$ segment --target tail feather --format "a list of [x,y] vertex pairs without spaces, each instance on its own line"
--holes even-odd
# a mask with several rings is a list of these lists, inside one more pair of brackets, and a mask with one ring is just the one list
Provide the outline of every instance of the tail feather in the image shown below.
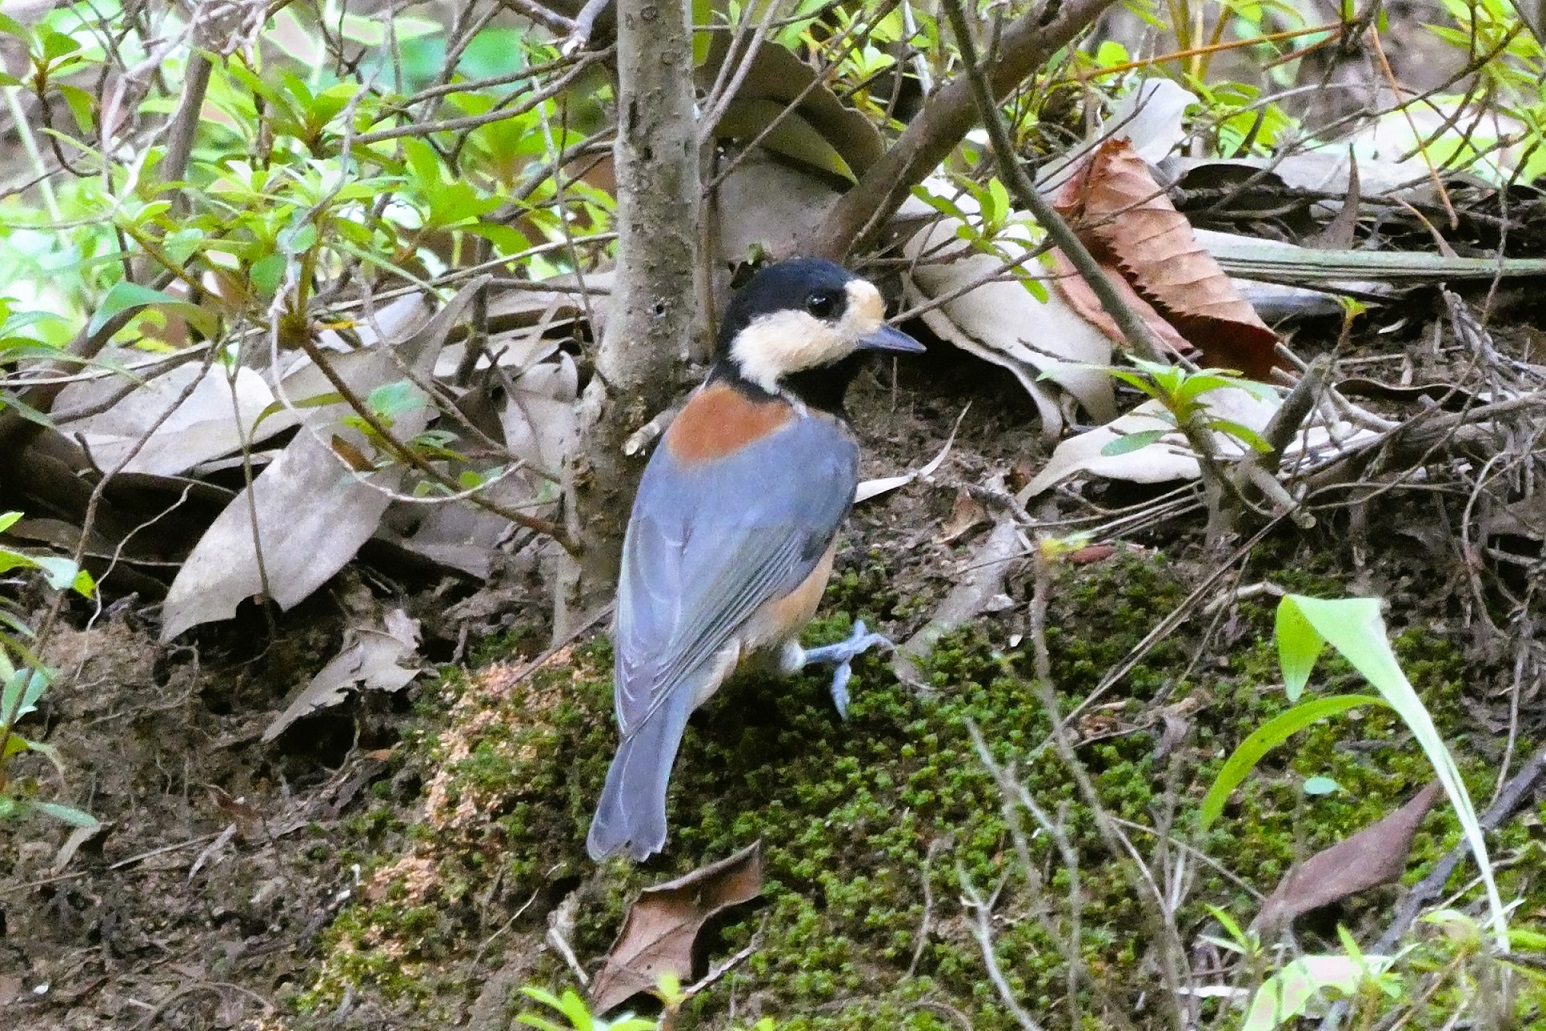
[[664,703],[636,731],[623,740],[609,770],[588,835],[587,846],[591,858],[597,862],[621,851],[637,862],[662,849],[667,836],[666,793],[671,771],[692,707],[693,693],[678,684]]

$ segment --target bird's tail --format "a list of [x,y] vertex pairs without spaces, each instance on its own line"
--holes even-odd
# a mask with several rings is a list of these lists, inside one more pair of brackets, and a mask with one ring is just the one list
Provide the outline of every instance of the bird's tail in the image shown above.
[[672,766],[683,736],[694,698],[691,685],[677,684],[662,704],[634,733],[624,738],[609,770],[587,840],[588,853],[596,862],[622,851],[636,862],[662,849],[667,836],[666,813],[666,792]]

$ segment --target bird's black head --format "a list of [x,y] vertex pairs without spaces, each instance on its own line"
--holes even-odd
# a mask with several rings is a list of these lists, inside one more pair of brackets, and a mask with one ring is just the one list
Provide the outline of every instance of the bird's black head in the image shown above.
[[869,349],[920,353],[924,348],[907,335],[884,324],[884,302],[874,285],[831,262],[801,257],[777,263],[759,270],[748,284],[735,294],[727,309],[716,348],[715,376],[731,376],[767,393],[788,392],[817,407],[838,410],[861,353]]

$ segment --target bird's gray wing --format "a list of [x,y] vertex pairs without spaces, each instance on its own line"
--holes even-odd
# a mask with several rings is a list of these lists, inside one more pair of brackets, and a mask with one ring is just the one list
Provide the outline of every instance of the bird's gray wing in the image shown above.
[[615,704],[621,731],[627,736],[654,712],[672,687],[719,652],[761,605],[789,593],[809,576],[832,541],[852,502],[858,478],[857,447],[844,426],[829,417],[811,415],[796,418],[766,437],[727,456],[696,463],[679,462],[665,445],[656,450],[643,476],[624,543],[617,611]]

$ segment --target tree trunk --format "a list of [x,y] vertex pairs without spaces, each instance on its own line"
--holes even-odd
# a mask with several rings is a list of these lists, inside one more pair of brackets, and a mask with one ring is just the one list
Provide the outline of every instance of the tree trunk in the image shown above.
[[609,593],[615,581],[624,527],[644,457],[623,454],[623,441],[673,400],[673,368],[686,357],[697,316],[694,283],[697,262],[700,185],[689,6],[682,0],[617,0],[618,131],[615,152],[619,246],[618,272],[593,376],[580,403],[581,438],[571,495],[585,552],[562,597],[555,633],[563,632]]

